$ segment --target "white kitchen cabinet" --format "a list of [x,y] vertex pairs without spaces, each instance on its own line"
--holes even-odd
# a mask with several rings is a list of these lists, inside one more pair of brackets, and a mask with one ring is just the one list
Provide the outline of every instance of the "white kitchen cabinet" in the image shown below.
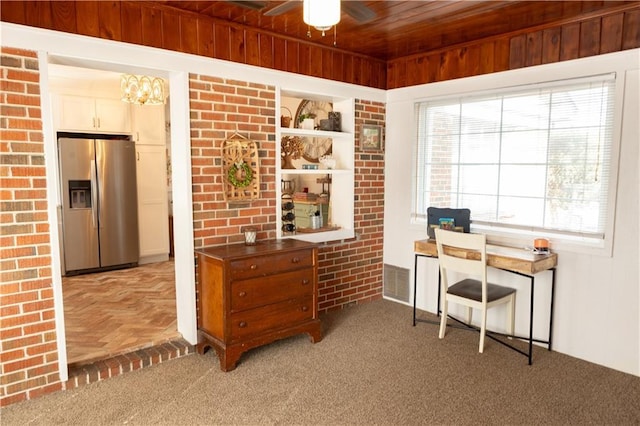
[[140,264],[164,260],[168,258],[169,250],[168,199],[166,185],[167,178],[166,163],[166,148],[163,146],[136,144],[139,230],[140,254]]
[[57,131],[87,132],[98,133],[127,134],[131,133],[131,116],[130,105],[118,99],[97,98],[68,95],[57,95],[55,108],[53,108]]
[[132,113],[133,135],[134,140],[137,144],[154,145],[158,145],[165,146],[166,142],[165,121],[165,105],[132,105],[131,108]]
[[[283,188],[278,184],[277,191],[277,211],[283,211],[283,214],[277,215],[277,238],[294,238],[314,242],[322,242],[349,239],[355,236],[354,226],[355,162],[354,164],[355,103],[354,99],[341,97],[281,90],[278,98],[280,106],[289,108],[294,115],[292,127],[296,124],[295,110],[305,99],[329,109],[341,113],[341,131],[330,131],[284,127],[277,127],[275,140],[280,141],[283,136],[298,136],[310,147],[317,149],[308,151],[315,157],[329,151],[337,163],[330,169],[324,165],[311,160],[309,154],[293,162],[296,169],[283,169],[280,160],[276,164],[276,181],[295,182],[296,192],[301,192],[306,188],[311,192],[324,195],[329,191],[328,201],[318,198],[327,204],[321,213],[326,218],[321,229],[308,229],[304,220],[296,220],[297,226],[295,232],[288,232],[287,223],[283,223],[284,211],[281,209],[290,201],[296,204],[296,197],[283,199]],[[280,143],[276,143],[276,158],[280,157]],[[322,181],[331,181],[330,185],[321,185]],[[298,200],[300,204],[306,201]]]

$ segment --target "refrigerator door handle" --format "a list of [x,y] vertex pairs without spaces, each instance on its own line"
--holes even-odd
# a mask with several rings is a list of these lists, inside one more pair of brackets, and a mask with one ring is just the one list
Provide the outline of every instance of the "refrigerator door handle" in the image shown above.
[[91,186],[91,202],[92,218],[93,228],[97,228],[98,223],[97,216],[97,210],[98,206],[96,198],[97,196],[97,192],[96,169],[96,165],[95,160],[91,160],[90,170]]

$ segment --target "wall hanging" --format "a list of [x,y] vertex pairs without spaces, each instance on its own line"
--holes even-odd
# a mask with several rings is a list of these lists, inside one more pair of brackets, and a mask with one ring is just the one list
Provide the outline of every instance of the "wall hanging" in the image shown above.
[[260,179],[259,168],[259,161],[257,145],[255,141],[250,140],[236,132],[233,136],[225,141],[223,147],[223,179],[225,190],[225,197],[227,201],[252,200],[259,198]]

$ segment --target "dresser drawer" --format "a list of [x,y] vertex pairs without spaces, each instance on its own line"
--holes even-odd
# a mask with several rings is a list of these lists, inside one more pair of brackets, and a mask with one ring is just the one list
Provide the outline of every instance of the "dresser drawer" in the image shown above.
[[293,299],[241,312],[231,314],[230,328],[231,342],[236,341],[260,335],[266,332],[274,330],[282,329],[314,319],[313,296],[307,296],[299,299]]
[[278,274],[232,282],[231,289],[231,311],[235,312],[290,299],[313,294],[313,290],[314,268],[308,268],[299,270]]
[[231,269],[230,274],[232,280],[235,280],[269,275],[300,268],[309,267],[313,265],[313,250],[299,250],[297,251],[292,251],[269,256],[238,259],[230,262]]

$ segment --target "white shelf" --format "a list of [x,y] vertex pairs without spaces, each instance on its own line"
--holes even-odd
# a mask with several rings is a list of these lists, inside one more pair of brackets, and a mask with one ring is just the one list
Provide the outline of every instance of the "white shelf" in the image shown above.
[[280,131],[282,135],[288,135],[301,136],[314,137],[337,138],[352,138],[353,134],[349,132],[326,131],[320,130],[315,130],[295,128],[285,128],[281,127]]
[[353,229],[341,229],[311,233],[297,233],[293,235],[286,235],[281,238],[289,238],[318,243],[322,242],[331,241],[335,241],[349,239],[354,238],[354,234]]
[[325,175],[329,174],[334,175],[349,174],[354,172],[352,170],[340,169],[282,169],[280,173],[284,175],[288,174],[305,175],[311,174],[310,175],[316,174]]
[[[332,140],[332,155],[337,161],[336,168],[328,169],[318,163],[318,169],[302,169],[302,165],[310,163],[303,159],[293,160],[296,169],[280,169],[281,163],[276,164],[277,195],[276,206],[280,212],[283,201],[279,181],[283,179],[293,181],[297,192],[306,189],[310,192],[319,194],[326,191],[326,182],[323,186],[316,178],[330,176],[332,182],[329,189],[330,199],[328,204],[330,225],[335,227],[330,230],[314,232],[301,232],[290,234],[283,232],[281,214],[277,214],[277,238],[290,238],[317,243],[354,239],[355,185],[355,148],[355,100],[337,95],[302,93],[280,89],[276,101],[276,110],[285,107],[294,113],[304,99],[322,100],[332,103],[334,111],[341,113],[341,132],[285,127],[276,127],[276,140],[280,141],[283,136],[296,136],[304,138],[327,138]],[[280,144],[276,144],[276,158],[280,158]]]

